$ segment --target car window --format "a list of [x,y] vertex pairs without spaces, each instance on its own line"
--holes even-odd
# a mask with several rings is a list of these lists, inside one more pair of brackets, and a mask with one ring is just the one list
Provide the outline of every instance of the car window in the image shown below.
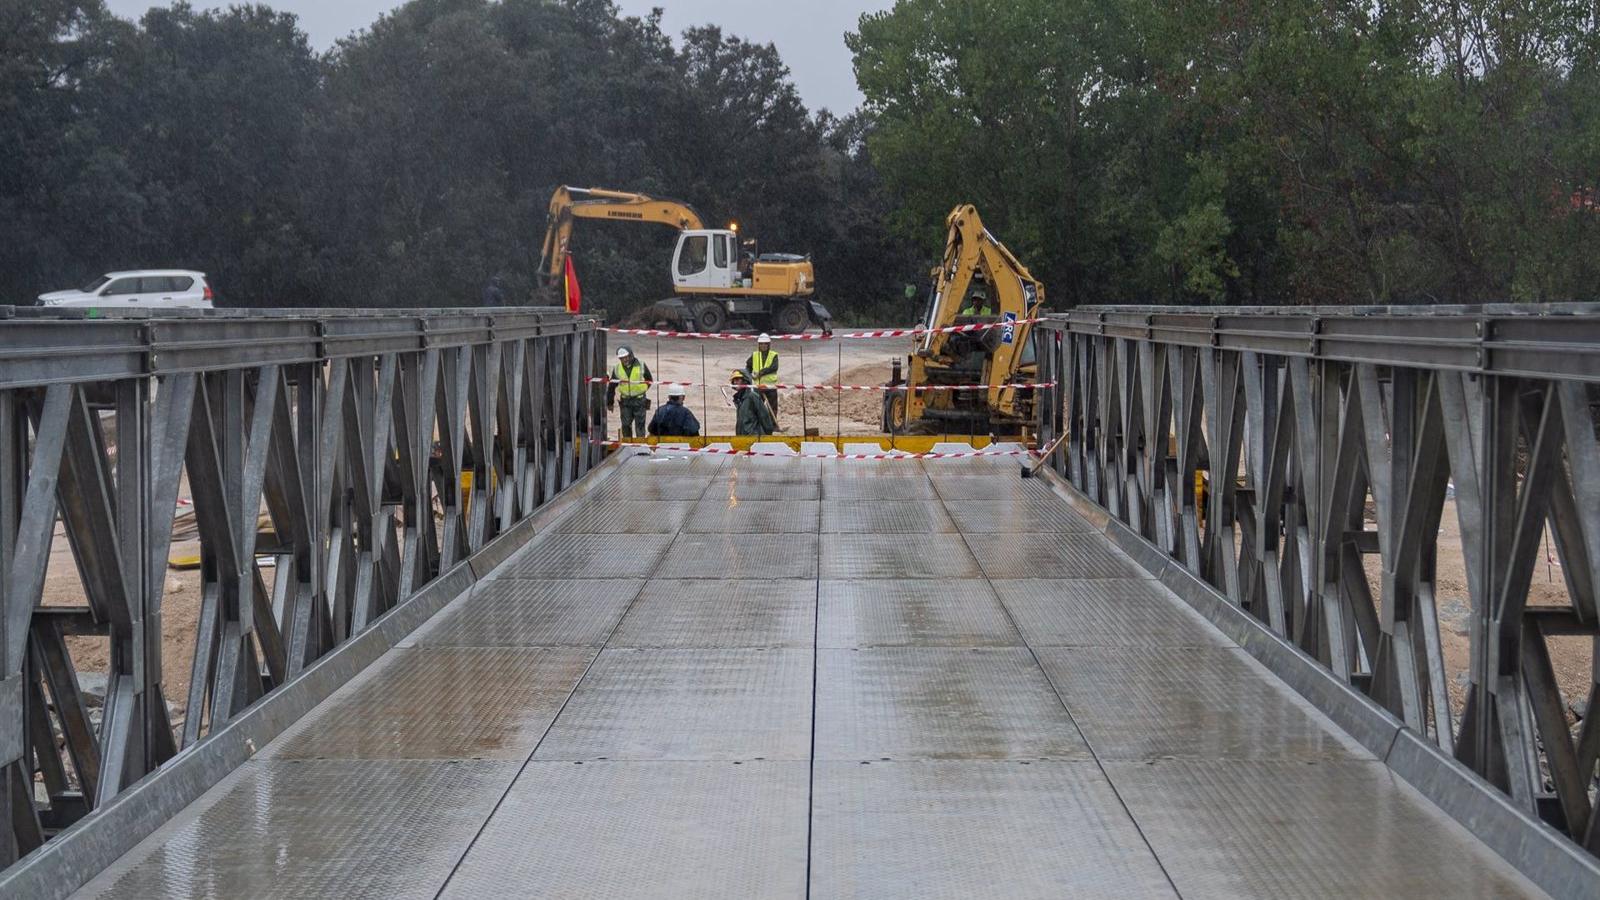
[[114,281],[103,292],[105,296],[135,294],[140,292],[140,278],[122,278]]
[[184,276],[175,276],[168,279],[170,283],[168,289],[170,292],[182,292],[190,290],[193,285],[194,281],[192,277]]
[[95,279],[80,289],[84,293],[93,293],[106,284],[110,280],[109,276],[100,276]]
[[694,235],[688,237],[684,240],[683,249],[680,255],[678,271],[680,275],[692,275],[703,271],[706,266],[708,235]]

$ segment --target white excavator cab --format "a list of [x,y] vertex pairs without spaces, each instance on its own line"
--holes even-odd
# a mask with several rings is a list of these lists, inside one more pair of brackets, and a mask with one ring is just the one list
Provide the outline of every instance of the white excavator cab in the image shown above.
[[706,288],[725,289],[741,286],[743,276],[740,271],[739,246],[737,232],[730,230],[710,230],[692,229],[682,231],[679,236],[673,259],[672,268],[674,283],[678,288]]

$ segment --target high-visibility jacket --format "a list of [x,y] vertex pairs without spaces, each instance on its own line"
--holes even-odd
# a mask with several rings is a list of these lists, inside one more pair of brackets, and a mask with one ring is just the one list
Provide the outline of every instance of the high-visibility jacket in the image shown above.
[[635,359],[634,365],[630,368],[621,359],[614,365],[611,377],[616,384],[618,395],[623,399],[645,398],[649,390],[649,378],[648,371],[642,361]]
[[963,316],[990,316],[994,314],[992,309],[987,300],[984,300],[980,306],[975,303],[971,302],[958,313]]
[[779,384],[778,365],[778,353],[774,350],[769,350],[764,353],[758,349],[749,356],[748,363],[749,370],[757,386],[774,385]]

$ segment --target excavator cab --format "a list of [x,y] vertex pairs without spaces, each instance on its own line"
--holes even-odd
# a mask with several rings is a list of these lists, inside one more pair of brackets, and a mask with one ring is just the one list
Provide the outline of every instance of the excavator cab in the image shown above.
[[738,234],[731,230],[685,230],[680,233],[672,263],[674,285],[679,288],[708,288],[725,289],[740,286]]

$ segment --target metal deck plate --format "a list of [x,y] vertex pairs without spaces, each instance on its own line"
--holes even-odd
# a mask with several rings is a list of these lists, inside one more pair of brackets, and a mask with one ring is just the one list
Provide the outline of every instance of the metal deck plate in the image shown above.
[[821,476],[825,484],[836,479],[873,479],[889,477],[905,477],[922,479],[926,477],[923,468],[923,464],[918,461],[900,460],[822,460]]
[[1141,652],[1124,648],[1040,648],[1035,648],[1040,660],[1097,755],[1103,759],[1146,759],[1172,757],[1225,760],[1275,758],[1314,759],[1370,757],[1361,747],[1335,730],[1320,714],[1253,663],[1242,651],[1157,648]]
[[784,533],[814,533],[818,530],[819,516],[819,502],[807,500],[786,501],[780,500],[731,500],[717,495],[697,502],[683,523],[683,532],[694,533],[773,534]]
[[1099,578],[1148,578],[1150,574],[1115,549],[1102,535],[1084,534],[1050,534],[1037,539],[1022,535],[994,535],[986,541],[976,536],[969,539],[987,576],[992,579],[1011,579],[1027,577],[1088,579]]
[[710,475],[725,471],[729,464],[729,457],[716,455],[676,454],[672,449],[665,449],[653,454],[637,454],[626,459],[620,474],[629,476],[666,477],[681,475]]
[[403,650],[371,676],[340,692],[271,746],[271,756],[283,758],[525,759],[532,751],[595,655],[593,650],[506,648],[448,648]]
[[660,474],[617,474],[605,480],[586,498],[586,502],[623,501],[681,501],[698,499],[712,482],[710,475],[693,474],[689,475],[663,470]]
[[929,648],[894,648],[884,650],[818,650],[816,754],[818,759],[844,760],[909,759],[1081,759],[1090,756],[1082,738],[1030,653],[1025,648],[963,649]]
[[593,501],[580,504],[553,529],[560,533],[617,534],[670,534],[677,531],[688,514],[690,504],[684,501]]
[[815,633],[817,583],[813,580],[659,580],[648,582],[607,646],[651,648],[717,648],[810,647]]
[[1052,497],[1047,499],[1031,498],[1020,500],[1007,500],[1002,508],[997,510],[993,503],[974,500],[950,500],[946,505],[949,514],[961,531],[969,533],[1016,533],[1039,534],[1051,532],[1091,533],[1097,530],[1089,521],[1071,511],[1064,502]]
[[720,480],[709,486],[703,496],[707,499],[725,501],[817,501],[821,495],[820,485],[814,480],[798,482],[758,478]]
[[981,576],[981,570],[963,538],[957,534],[900,535],[864,534],[823,534],[821,540],[821,577],[827,579],[973,578]]
[[806,892],[808,764],[804,762],[593,762],[589,763],[533,762],[526,768],[446,888],[443,897],[455,900],[506,897],[612,898],[657,897],[801,898]]
[[940,501],[934,500],[907,501],[875,500],[862,501],[838,500],[823,502],[822,507],[821,529],[823,533],[840,534],[864,533],[869,534],[909,534],[952,533],[958,530]]
[[1247,762],[1163,760],[1152,763],[1108,763],[1108,774],[1183,897],[1253,898],[1314,897],[1393,897],[1505,898],[1543,896],[1454,822],[1398,784],[1380,763],[1260,761]]
[[87,885],[79,896],[139,900],[154,898],[285,898],[433,898],[517,771],[518,763],[398,761],[265,761],[249,763]]
[[834,477],[823,482],[823,497],[828,500],[872,500],[895,501],[924,500],[930,501],[939,499],[927,477],[857,478]]
[[645,582],[641,580],[533,580],[496,577],[476,585],[468,598],[447,608],[413,640],[416,646],[560,646],[601,647]]
[[728,466],[720,473],[723,480],[778,481],[793,483],[815,483],[821,473],[820,460],[802,460],[793,458],[735,457],[730,460]]
[[1142,648],[1161,647],[1232,647],[1228,641],[1188,607],[1166,594],[1164,587],[1149,579],[1102,579],[1080,580],[1059,579],[997,580],[992,585],[1030,646],[1090,646]]
[[1113,900],[1175,896],[1157,863],[1101,773],[1092,762],[956,762],[818,763],[816,767],[813,834],[812,893],[816,897],[929,898],[1109,898]]
[[1003,478],[992,475],[942,475],[936,472],[929,474],[941,500],[949,501],[978,500],[984,501],[1037,499],[1063,503],[1044,482],[1036,479],[1023,480],[1014,470],[1011,476]]
[[651,575],[674,537],[669,534],[640,534],[621,536],[613,534],[547,534],[517,553],[495,572],[497,577],[522,578],[639,578]]
[[809,759],[811,736],[812,654],[805,650],[616,650],[603,651],[535,754],[537,759],[665,759],[694,760]]
[[509,559],[493,574],[500,578],[645,578],[652,573],[672,542],[672,535],[542,535]]
[[969,647],[1022,645],[1022,641],[985,579],[933,579],[868,581],[822,580],[818,594],[819,646],[829,648],[889,646],[942,646]]
[[717,534],[681,534],[654,574],[658,578],[695,579],[772,579],[815,578],[817,574],[817,534],[757,534],[739,535]]

